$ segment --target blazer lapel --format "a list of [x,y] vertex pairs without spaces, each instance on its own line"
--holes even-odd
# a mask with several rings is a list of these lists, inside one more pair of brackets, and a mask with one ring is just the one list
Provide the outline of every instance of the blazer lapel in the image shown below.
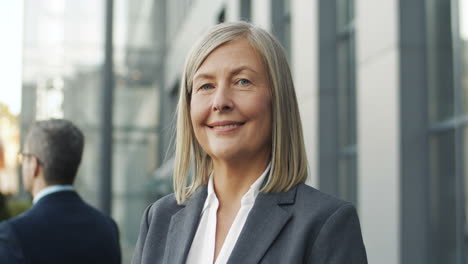
[[291,212],[284,209],[280,206],[294,203],[297,186],[287,192],[275,193],[261,193],[257,196],[256,201],[248,217],[234,248],[228,261],[229,264],[240,263],[259,263],[261,259],[289,220],[292,216]]
[[192,242],[198,226],[202,209],[207,195],[207,190],[206,186],[199,187],[191,198],[186,202],[186,206],[178,212],[172,216],[169,228],[163,264],[164,263],[169,264],[181,264],[185,263]]

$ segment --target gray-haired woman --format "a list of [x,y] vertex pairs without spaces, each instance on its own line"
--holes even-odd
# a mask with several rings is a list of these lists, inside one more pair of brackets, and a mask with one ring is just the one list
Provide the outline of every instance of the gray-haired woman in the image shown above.
[[[315,263],[354,263],[358,264],[367,263],[358,217],[353,205],[330,196],[304,184],[307,177],[307,159],[303,141],[302,128],[293,82],[287,60],[281,47],[275,39],[266,31],[246,22],[233,22],[214,26],[193,48],[186,61],[178,106],[178,111],[174,179],[175,192],[159,200],[147,208],[144,214],[134,256],[133,263]],[[193,179],[188,179],[190,165],[194,170]]]

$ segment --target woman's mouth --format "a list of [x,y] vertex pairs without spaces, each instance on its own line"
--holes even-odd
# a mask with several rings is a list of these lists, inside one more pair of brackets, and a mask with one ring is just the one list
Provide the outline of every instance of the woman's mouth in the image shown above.
[[217,132],[230,132],[235,130],[245,124],[245,122],[224,121],[219,121],[221,122],[217,122],[209,123],[207,126],[211,129]]

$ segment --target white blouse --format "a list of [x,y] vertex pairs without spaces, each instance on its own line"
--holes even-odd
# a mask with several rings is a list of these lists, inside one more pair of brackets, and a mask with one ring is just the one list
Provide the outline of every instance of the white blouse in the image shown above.
[[[215,247],[217,212],[219,204],[213,185],[213,177],[211,174],[207,188],[207,195],[201,215],[201,219],[199,224],[193,241],[187,258],[186,264],[200,264],[213,263]],[[241,206],[231,226],[216,260],[215,264],[223,264],[227,262],[232,251],[236,243],[240,233],[246,221],[247,217],[253,206],[262,184],[270,169],[271,162],[260,177],[251,185],[249,190],[244,195],[241,200]]]

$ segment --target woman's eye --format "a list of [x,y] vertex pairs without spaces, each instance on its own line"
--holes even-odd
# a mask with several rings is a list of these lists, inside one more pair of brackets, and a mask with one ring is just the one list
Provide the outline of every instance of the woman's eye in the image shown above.
[[213,85],[209,84],[204,84],[198,89],[202,90],[206,90],[214,88],[213,87]]
[[245,86],[251,84],[251,82],[249,80],[245,79],[240,79],[239,82],[240,85]]

